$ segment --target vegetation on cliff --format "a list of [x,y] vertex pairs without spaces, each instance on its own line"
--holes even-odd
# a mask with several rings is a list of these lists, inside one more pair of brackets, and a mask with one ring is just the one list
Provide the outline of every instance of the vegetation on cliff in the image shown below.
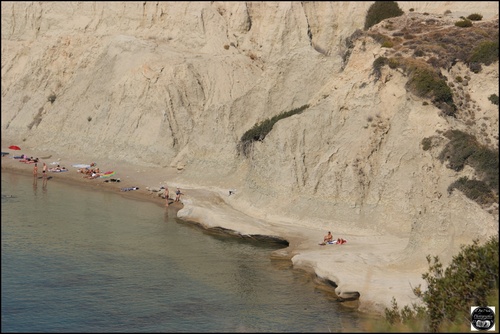
[[498,305],[499,273],[499,263],[498,236],[491,238],[481,245],[478,239],[468,246],[462,246],[459,254],[453,257],[453,261],[448,267],[444,268],[438,257],[427,256],[429,271],[421,276],[427,284],[427,290],[423,291],[420,285],[413,288],[413,293],[423,303],[399,308],[397,302],[393,297],[392,308],[385,309],[385,319],[388,325],[386,329],[390,331],[421,332],[435,332],[466,331],[470,330],[470,306],[489,306]]
[[[407,88],[417,96],[430,99],[442,112],[442,116],[450,116],[456,118],[459,113],[465,114],[469,106],[467,95],[457,96],[455,84],[442,74],[442,70],[448,70],[459,61],[465,63],[473,73],[479,73],[484,65],[489,65],[498,60],[498,20],[482,25],[476,25],[471,21],[481,21],[482,15],[472,14],[467,18],[463,18],[452,26],[434,30],[425,28],[423,24],[429,26],[438,25],[432,18],[421,23],[414,21],[406,22],[399,32],[394,21],[388,20],[381,26],[389,32],[385,35],[379,31],[368,32],[370,36],[380,43],[382,47],[393,48],[392,56],[384,56],[374,59],[372,74],[377,81],[381,78],[383,66],[401,70],[409,77]],[[393,298],[391,309],[386,309],[384,331],[429,332],[468,331],[470,327],[470,306],[498,306],[499,269],[498,236],[494,236],[481,246],[479,240],[474,240],[472,246],[461,246],[461,251],[445,270],[438,257],[427,256],[429,271],[421,276],[427,284],[427,290],[423,291],[421,285],[413,288],[414,295],[422,302],[399,308],[397,301]],[[498,202],[498,189],[499,157],[498,150],[480,143],[474,135],[460,130],[449,130],[441,135],[448,140],[437,158],[449,168],[459,172],[467,165],[474,169],[474,178],[463,176],[449,185],[448,192],[458,189],[470,199],[485,207]],[[440,140],[433,141],[434,136],[422,139],[422,149],[429,150]],[[375,15],[368,11],[366,29],[381,21],[374,19]],[[498,105],[498,95],[493,94],[488,98],[494,104]],[[454,82],[461,84],[471,79],[456,77]],[[399,15],[386,16],[395,17]]]
[[304,105],[294,109],[287,112],[284,112],[273,117],[265,120],[255,125],[249,130],[244,133],[240,140],[238,147],[239,152],[245,156],[249,155],[252,144],[256,141],[262,141],[265,137],[272,129],[275,123],[282,119],[301,113],[310,106],[308,105]]
[[[372,74],[377,81],[381,78],[383,66],[387,66],[392,69],[398,69],[408,76],[407,89],[415,95],[429,100],[442,111],[440,115],[463,119],[468,125],[467,117],[475,113],[470,107],[470,96],[462,91],[467,85],[470,77],[463,78],[459,76],[453,80],[443,75],[443,70],[448,70],[459,61],[467,64],[471,72],[479,73],[484,65],[489,65],[498,60],[498,20],[482,24],[472,24],[472,21],[480,21],[482,16],[472,13],[467,20],[471,24],[466,26],[456,24],[451,26],[442,25],[434,19],[426,19],[424,23],[417,20],[402,21],[388,20],[376,31],[371,31],[367,34],[383,45],[394,48],[386,56],[380,56],[374,60]],[[463,175],[449,185],[448,191],[451,192],[455,189],[462,191],[467,197],[484,207],[498,202],[498,186],[499,158],[497,150],[480,143],[474,135],[458,130],[450,130],[442,135],[449,140],[439,155],[440,162],[447,163],[447,167],[460,172],[466,164],[475,170],[475,180]],[[427,150],[432,147],[432,137],[422,139],[422,149]],[[492,94],[489,99],[494,104],[498,104],[498,95]],[[440,29],[432,29],[433,26]]]
[[365,20],[365,24],[364,26],[365,30],[369,29],[369,28],[378,23],[388,18],[400,16],[404,14],[403,10],[401,10],[396,1],[377,1],[373,4],[372,4],[368,10]]

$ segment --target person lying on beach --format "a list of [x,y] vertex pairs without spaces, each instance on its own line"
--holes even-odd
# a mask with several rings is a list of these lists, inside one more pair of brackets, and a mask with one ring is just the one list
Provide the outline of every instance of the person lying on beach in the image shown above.
[[129,187],[127,188],[121,188],[121,191],[128,191],[137,190],[140,188],[138,187]]
[[86,174],[84,177],[84,178],[95,179],[101,176],[101,174],[94,170],[93,170],[89,173],[91,174]]
[[63,167],[62,169],[59,164],[58,166],[57,164],[57,167],[55,167],[49,168],[49,171],[52,172],[60,172],[66,169]]
[[336,241],[336,244],[340,244],[339,245],[343,244],[347,242],[348,241],[342,238],[338,238]]

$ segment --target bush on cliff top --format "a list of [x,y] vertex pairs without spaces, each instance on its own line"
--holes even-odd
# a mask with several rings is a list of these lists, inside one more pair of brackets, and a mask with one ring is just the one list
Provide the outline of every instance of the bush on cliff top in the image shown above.
[[400,8],[396,1],[377,1],[369,7],[365,20],[364,30],[367,30],[374,25],[388,18],[402,16],[404,13]]
[[483,41],[476,46],[472,51],[468,60],[469,64],[474,62],[489,65],[496,61],[498,61],[499,57],[499,45],[498,41]]

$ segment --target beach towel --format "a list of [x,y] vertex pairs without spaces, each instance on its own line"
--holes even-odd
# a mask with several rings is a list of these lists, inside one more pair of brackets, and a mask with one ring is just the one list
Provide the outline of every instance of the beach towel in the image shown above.
[[347,240],[345,239],[340,238],[340,242],[339,242],[336,240],[331,241],[324,243],[326,242],[319,243],[319,245],[326,245],[331,244],[329,245],[337,244],[341,245],[347,243]]
[[138,187],[129,187],[127,188],[121,188],[121,191],[128,191],[137,190],[140,188]]
[[89,164],[73,164],[72,167],[79,168],[89,168],[92,166]]

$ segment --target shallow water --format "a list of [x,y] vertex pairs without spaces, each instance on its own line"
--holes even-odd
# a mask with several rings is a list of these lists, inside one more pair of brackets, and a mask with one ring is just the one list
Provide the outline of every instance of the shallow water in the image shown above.
[[180,220],[157,204],[131,200],[115,194],[80,188],[51,180],[44,185],[41,179],[34,184],[31,176],[2,172],[2,324],[1,332],[335,332],[360,330],[360,314],[343,307],[328,293],[316,288],[308,274],[291,268],[288,262],[271,260],[270,255],[277,245],[251,243],[233,237],[209,235],[203,230]]

